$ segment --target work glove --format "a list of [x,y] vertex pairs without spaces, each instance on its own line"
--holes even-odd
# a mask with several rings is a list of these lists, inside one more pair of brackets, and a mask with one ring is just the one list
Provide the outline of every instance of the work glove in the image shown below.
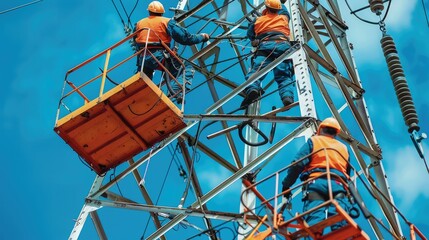
[[291,194],[289,197],[284,200],[285,208],[286,209],[290,211],[292,208],[292,201]]
[[200,34],[203,36],[203,42],[207,42],[209,40],[210,36],[208,34],[204,33]]
[[[283,209],[286,209],[290,211],[292,208],[292,193],[290,192],[286,192],[288,193],[284,193],[283,197],[286,198],[283,200],[284,204]],[[283,192],[287,190],[289,190],[289,188],[287,188],[283,187],[282,189],[282,193]]]

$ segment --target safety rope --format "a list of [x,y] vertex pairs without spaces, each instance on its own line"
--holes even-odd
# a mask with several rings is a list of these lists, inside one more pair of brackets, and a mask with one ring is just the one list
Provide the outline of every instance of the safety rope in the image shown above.
[[150,164],[151,159],[153,150],[154,150],[154,147],[152,147],[149,153],[148,161],[144,172],[143,177],[139,184],[143,186],[144,184],[145,186],[145,179],[147,172],[148,168]]
[[132,104],[127,105],[128,108],[131,113],[137,116],[141,116],[146,114],[152,110],[153,110],[156,105],[161,101],[163,93],[161,92],[159,97],[158,98],[158,99],[149,109],[142,113],[138,113],[134,111],[131,107],[131,105],[135,103],[135,102],[130,103]]
[[[155,205],[158,205],[159,200],[164,188],[166,181],[168,174],[169,176],[169,171],[170,171],[173,160],[173,159],[175,155],[174,154],[167,169],[167,171],[164,177],[163,182],[162,184],[156,200],[155,203]],[[146,233],[149,223],[151,216],[148,216],[148,217],[143,233],[141,237],[141,240],[145,239],[144,237]],[[177,149],[177,144],[176,146],[176,151]]]

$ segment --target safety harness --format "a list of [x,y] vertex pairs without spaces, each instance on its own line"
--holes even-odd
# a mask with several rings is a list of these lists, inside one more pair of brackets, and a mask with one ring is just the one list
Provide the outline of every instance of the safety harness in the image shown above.
[[[161,64],[165,65],[166,63],[166,59],[170,59],[170,55],[168,51],[166,50],[164,46],[165,45],[169,46],[171,44],[165,44],[163,45],[161,42],[156,42],[152,43],[138,43],[136,44],[137,48],[137,51],[139,51],[144,48],[146,47],[149,51],[153,53],[157,51],[163,51],[163,53],[165,57],[161,62]],[[139,58],[136,60],[138,61],[137,64],[139,64],[142,62],[143,52],[139,54]],[[156,69],[161,71],[163,70],[160,66]]]
[[257,36],[255,40],[252,41],[252,46],[257,48],[256,49],[256,50],[253,57],[262,56],[267,58],[271,58],[274,59],[278,56],[273,56],[272,51],[270,50],[259,50],[259,47],[262,42],[274,41],[277,42],[290,42],[289,37],[279,32],[267,32]]
[[[348,193],[341,192],[334,195],[333,198],[339,201],[343,201],[347,197],[352,207],[345,209],[349,214],[353,218],[357,218],[360,216],[360,212],[358,210],[355,205],[358,205],[362,212],[364,212],[365,217],[367,217],[367,211],[365,211],[359,203],[359,202],[360,196],[357,192],[355,188],[351,189],[351,186],[354,186],[352,182],[340,171],[336,169],[330,169],[331,175],[333,180],[337,179],[341,179],[348,184],[344,188]],[[326,201],[330,198],[324,194],[321,194],[315,191],[309,192],[307,189],[309,184],[313,183],[311,182],[306,184],[302,187],[303,197],[303,201],[316,201],[314,200]],[[326,169],[322,168],[316,168],[305,172],[300,175],[300,179],[303,181],[307,180],[311,174],[317,172],[322,173],[326,173]],[[326,176],[321,177],[326,179]]]

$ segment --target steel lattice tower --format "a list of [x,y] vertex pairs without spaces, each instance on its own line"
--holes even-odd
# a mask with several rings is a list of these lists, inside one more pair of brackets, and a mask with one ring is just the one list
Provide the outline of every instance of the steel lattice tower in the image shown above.
[[[145,239],[179,239],[185,230],[174,230],[178,225],[191,227],[194,234],[199,232],[210,239],[217,239],[216,228],[224,222],[244,223],[240,198],[240,192],[236,191],[236,198],[225,199],[223,193],[232,186],[240,185],[241,179],[251,176],[261,179],[267,174],[281,167],[282,159],[290,160],[297,151],[295,141],[301,143],[313,134],[320,119],[331,116],[335,117],[342,127],[341,140],[348,145],[358,174],[370,187],[371,198],[377,207],[381,220],[396,236],[403,236],[400,221],[395,210],[386,175],[383,168],[381,150],[378,144],[364,97],[365,92],[353,58],[351,46],[346,37],[348,27],[342,17],[337,0],[288,0],[286,4],[291,14],[290,28],[296,45],[245,82],[244,77],[249,68],[251,48],[245,37],[248,22],[254,19],[263,6],[263,1],[240,1],[216,0],[192,1],[180,0],[174,10],[177,22],[195,31],[206,32],[215,37],[206,44],[192,46],[181,52],[194,67],[196,71],[192,91],[187,94],[184,118],[187,122],[187,127],[174,134],[151,149],[136,156],[116,169],[114,178],[109,179],[104,176],[96,176],[69,239],[78,239],[83,228],[90,228],[86,220],[89,214],[101,239],[107,239],[112,232],[122,232],[120,228],[106,229],[106,222],[119,211],[128,213],[132,210],[142,215],[131,219],[139,219],[132,222],[137,235],[141,235],[149,213],[151,218]],[[288,58],[293,59],[296,82],[296,103],[291,107],[272,109],[271,105],[282,106],[277,94],[269,95],[251,106],[245,115],[243,110],[235,112],[243,98],[243,89],[263,74],[269,73],[276,65]],[[170,147],[179,149],[177,157],[185,166],[180,176],[187,176],[190,186],[185,194],[177,194],[176,189],[184,187],[178,174],[171,170],[165,190],[171,193],[167,200],[158,202],[159,187],[163,174],[167,171],[168,163],[164,161]],[[243,143],[237,132],[242,130],[248,142],[258,142],[261,136],[241,123],[255,126],[264,133],[269,132],[272,127],[277,129],[272,142],[259,146],[250,146]],[[363,221],[378,239],[385,238],[387,230],[382,228],[375,218]],[[206,179],[209,165],[218,179],[213,187],[208,185]],[[255,208],[260,204],[252,193],[245,197],[246,204]],[[269,75],[263,82],[266,93],[276,90]],[[118,192],[115,187],[119,184],[128,191]],[[269,191],[260,190],[266,194],[274,194],[274,188]],[[222,208],[226,201],[235,206]],[[245,233],[250,230],[241,226],[239,231]],[[107,209],[118,209],[110,216]],[[222,61],[234,58],[232,62]]]

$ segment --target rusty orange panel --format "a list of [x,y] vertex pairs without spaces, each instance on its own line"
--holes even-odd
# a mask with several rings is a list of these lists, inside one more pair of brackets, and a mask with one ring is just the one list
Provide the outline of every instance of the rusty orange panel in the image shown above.
[[307,228],[303,227],[297,231],[292,233],[287,236],[293,239],[310,236],[309,232],[310,233],[315,234],[320,231],[333,225],[344,220],[348,223],[346,225],[334,231],[326,233],[326,234],[317,238],[317,239],[324,240],[349,239],[347,238],[366,240],[370,239],[366,233],[360,229],[360,228],[348,214],[340,207],[336,201],[332,201],[337,210],[338,214],[334,215],[315,224]]
[[354,226],[350,225],[346,225],[341,228],[327,234],[322,237],[321,240],[328,240],[347,239],[351,239],[368,240],[370,239],[366,233],[364,232],[359,228],[355,228]]
[[94,170],[98,174],[102,174],[145,150],[174,133],[187,126],[183,121],[181,112],[149,78],[140,78],[140,74],[136,74],[126,81],[107,92],[103,96],[88,103],[58,121],[54,129]]

